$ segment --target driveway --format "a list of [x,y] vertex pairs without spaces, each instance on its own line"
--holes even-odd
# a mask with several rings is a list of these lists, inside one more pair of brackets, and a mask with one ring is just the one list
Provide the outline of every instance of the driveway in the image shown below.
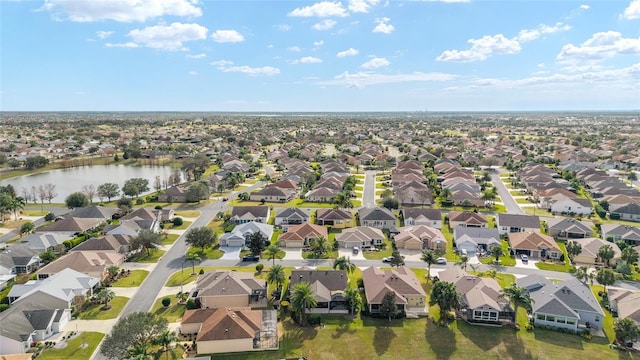
[[290,249],[282,248],[282,249],[285,253],[285,255],[283,259],[290,260],[303,260],[302,251],[301,249]]
[[350,249],[338,249],[338,256],[340,257],[344,256],[351,259],[352,260],[366,260],[362,251],[359,251],[358,254],[353,254],[353,251]]
[[399,249],[400,254],[405,257],[404,258],[405,262],[408,261],[421,261],[422,250],[415,250]]
[[242,248],[240,247],[228,247],[224,246],[226,247],[220,247],[220,250],[224,251],[224,253],[221,259],[226,260],[239,260],[240,258],[240,252]]
[[539,269],[534,265],[539,261],[535,260],[529,259],[527,263],[526,264],[522,262],[523,261],[519,258],[516,258],[516,263],[515,267],[520,268]]

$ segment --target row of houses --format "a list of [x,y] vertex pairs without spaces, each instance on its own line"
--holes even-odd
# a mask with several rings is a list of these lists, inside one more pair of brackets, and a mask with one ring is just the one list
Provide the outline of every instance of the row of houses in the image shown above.
[[428,179],[424,176],[425,168],[420,161],[410,160],[398,164],[391,174],[391,185],[396,198],[401,205],[410,207],[419,206],[428,206],[433,204],[433,191],[428,185]]
[[333,159],[323,161],[319,164],[322,174],[311,190],[305,194],[305,200],[313,202],[332,202],[337,195],[342,192],[347,177],[350,176],[350,170],[348,166]]
[[480,186],[476,181],[473,170],[465,169],[456,161],[444,158],[439,160],[434,163],[434,170],[438,175],[438,182],[443,189],[448,189],[452,195],[449,198],[454,205],[473,206],[479,207],[485,205],[485,201],[482,197],[482,191]]

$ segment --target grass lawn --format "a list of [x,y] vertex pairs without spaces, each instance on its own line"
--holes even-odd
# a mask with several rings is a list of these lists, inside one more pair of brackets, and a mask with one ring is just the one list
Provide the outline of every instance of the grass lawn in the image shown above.
[[79,315],[79,319],[88,320],[102,320],[113,319],[117,317],[120,313],[126,304],[130,299],[126,297],[116,296],[109,303],[111,309],[105,310],[101,309],[103,305],[99,304],[92,307],[85,311],[82,311]]
[[[277,254],[276,253],[275,259],[283,259],[286,254],[286,252],[281,249],[280,249]],[[261,259],[270,260],[271,260],[271,256],[265,251],[263,251],[260,256],[261,256]]]
[[[336,259],[338,256],[338,251],[330,251],[323,257],[320,259]],[[313,253],[309,251],[303,251],[302,254],[303,258],[306,259],[317,259]]]
[[514,196],[521,196],[524,194],[519,190],[512,190],[508,192],[510,193],[510,194]]
[[354,189],[356,191],[363,191],[364,187],[363,189],[363,186],[355,186]]
[[129,275],[125,277],[118,280],[111,285],[114,287],[136,287],[140,286],[143,281],[149,273],[148,271],[144,270],[133,270]]
[[174,243],[179,237],[179,235],[177,234],[167,234],[162,236],[161,245],[170,245]]
[[[62,349],[56,349],[50,348],[43,351],[38,357],[38,359],[45,360],[57,360],[61,359],[70,360],[85,360],[90,358],[98,345],[102,341],[104,334],[97,332],[83,332],[67,342],[67,346]],[[87,346],[85,347],[81,347],[86,340]]]
[[186,304],[178,304],[178,299],[174,296],[168,296],[171,300],[171,305],[165,308],[162,304],[162,298],[157,299],[152,308],[150,312],[161,317],[166,318],[169,323],[176,322],[180,320],[184,314],[186,310]]
[[299,327],[289,320],[283,322],[283,337],[280,343],[279,350],[270,352],[252,352],[233,354],[216,354],[213,358],[237,360],[273,359],[305,355],[309,360],[358,359],[564,359],[578,357],[593,359],[604,359],[615,356],[624,359],[632,359],[633,354],[619,352],[609,349],[607,345],[594,339],[590,342],[583,341],[579,336],[541,330],[529,333],[522,330],[518,332],[510,328],[500,328],[473,326],[461,321],[455,322],[449,327],[441,327],[424,318],[396,320],[390,322],[384,319],[360,318],[350,321],[338,316],[322,316],[323,328]]
[[604,307],[604,303],[602,297],[598,295],[598,291],[604,291],[604,287],[600,285],[589,285],[595,297],[599,302],[605,314],[605,318],[603,320],[602,327],[608,340],[612,343],[615,339],[614,320],[613,316],[610,311],[606,310]]
[[245,201],[241,200],[237,197],[236,197],[227,202],[228,207],[229,206],[261,206],[266,204],[263,204],[259,201],[253,201],[249,200]]
[[[220,259],[224,253],[224,251],[223,251],[218,248],[213,248],[211,247],[207,248],[206,247],[204,252],[202,252],[202,250],[203,249],[190,247],[187,253],[195,252],[199,254],[202,260],[203,259]],[[185,263],[185,266],[187,266],[187,263]],[[190,266],[190,262],[188,265]]]
[[[313,202],[309,202],[305,201],[302,199],[294,199],[288,202],[287,202],[282,205],[284,207],[291,207],[314,208],[333,208],[334,204],[329,203]],[[353,201],[354,205],[352,206],[357,207],[354,202],[356,201]]]
[[562,272],[569,272],[572,266],[569,263],[565,245],[565,241],[557,241],[558,245],[564,254],[564,263],[558,262],[559,261],[546,263],[540,262],[536,262],[536,267],[542,270],[548,270]]
[[48,211],[44,210],[44,211],[39,209],[35,210],[36,209],[26,210],[28,209],[24,209],[20,211],[24,216],[44,216],[48,214]]
[[174,226],[173,224],[168,224],[170,225],[166,228],[168,229],[173,230],[185,230],[190,226],[192,222],[188,221],[183,221],[182,225],[178,226]]
[[386,186],[384,182],[376,182],[375,188],[378,189],[386,189],[390,186],[387,185]]
[[[506,266],[516,266],[516,259],[511,257],[508,250],[509,246],[508,242],[504,240],[501,240],[502,250],[503,250],[503,254],[500,258],[501,265]],[[484,264],[492,264],[495,259],[495,257],[494,256],[491,256],[487,257],[479,258],[480,262]]]
[[131,262],[154,263],[158,261],[160,257],[164,255],[165,251],[158,249],[150,249],[149,252],[143,251],[131,257],[128,261]]
[[387,247],[386,250],[377,251],[373,252],[363,251],[363,253],[364,257],[368,260],[380,260],[385,257],[391,256],[392,250],[392,244],[390,240],[385,239],[384,243],[388,246]]
[[176,217],[191,218],[196,218],[200,216],[201,214],[201,212],[196,210],[179,210],[174,212]]
[[[185,262],[185,268],[172,274],[166,282],[165,286],[169,287],[173,287],[187,284],[197,279],[197,276],[201,269],[206,272],[214,269],[219,270],[230,270],[242,272],[255,272],[255,263],[251,263],[246,266],[227,267],[221,266],[205,266],[207,267],[199,266],[195,266],[195,275],[191,275],[192,273],[192,268],[189,263],[189,267]],[[266,265],[263,274],[270,268]]]
[[515,199],[516,203],[521,204],[534,204],[525,198],[517,198]]
[[444,236],[447,241],[447,250],[445,254],[444,253],[444,257],[446,257],[448,261],[457,261],[459,258],[459,256],[455,254],[453,247],[453,233],[450,228],[448,224],[443,224],[441,230]]

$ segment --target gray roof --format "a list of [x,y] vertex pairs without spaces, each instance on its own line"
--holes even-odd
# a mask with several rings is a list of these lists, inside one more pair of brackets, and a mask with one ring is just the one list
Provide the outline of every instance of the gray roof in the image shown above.
[[626,205],[616,208],[617,209],[611,211],[612,213],[629,214],[637,215],[640,214],[640,204],[632,203]]
[[525,228],[540,228],[540,220],[538,216],[527,215],[509,214],[499,213],[497,219],[497,224],[502,227],[503,226],[507,226]]
[[588,223],[574,219],[570,218],[550,218],[546,220],[548,226],[550,230],[553,229],[568,231],[572,232],[576,232],[580,229],[580,232],[589,233],[593,233],[593,231]]
[[533,313],[540,312],[554,315],[579,317],[576,311],[585,311],[598,313],[604,316],[604,313],[597,300],[588,286],[576,279],[571,279],[560,283],[554,284],[555,283],[548,284],[530,295],[534,301],[533,306]]
[[309,218],[310,216],[309,210],[305,209],[297,208],[285,208],[281,210],[280,210],[275,217],[278,218],[288,218],[292,217],[299,218]]
[[499,235],[498,229],[492,228],[487,228],[465,227],[454,227],[454,240],[466,235],[471,238],[476,239],[489,239],[491,238],[499,240],[500,236]]
[[57,233],[33,233],[21,239],[20,241],[30,248],[33,249],[41,250],[62,245],[64,241],[69,239],[68,235]]
[[530,292],[534,292],[547,285],[552,284],[550,280],[545,277],[538,274],[532,274],[516,280],[518,286],[526,288]]
[[66,218],[94,218],[105,219],[110,218],[116,213],[121,210],[117,208],[111,208],[95,206],[91,206],[89,207],[82,207],[76,208],[72,211],[64,216]]
[[232,217],[241,217],[248,213],[255,217],[267,218],[269,211],[269,206],[237,206],[232,208]]
[[0,253],[0,266],[10,269],[16,266],[25,266],[29,264],[33,257],[38,255],[38,252],[31,249],[24,245],[14,245],[5,250]]
[[[56,314],[49,312],[37,312],[40,310],[46,310],[53,311],[45,304],[38,303],[31,301],[25,301],[16,304],[8,309],[0,313],[0,324],[2,324],[2,335],[14,340],[22,342],[26,340],[30,334],[39,329],[44,329],[34,327],[34,325],[41,325],[46,317],[45,315],[49,315],[49,321]],[[29,317],[34,318],[32,322]]]
[[395,215],[389,210],[385,208],[376,207],[374,208],[363,208],[358,211],[358,213],[360,220],[369,220],[367,221],[376,220],[387,221],[392,220],[396,221]]
[[402,209],[405,219],[410,218],[416,218],[422,216],[428,219],[433,220],[441,220],[442,218],[441,211],[437,209],[431,209],[409,208]]

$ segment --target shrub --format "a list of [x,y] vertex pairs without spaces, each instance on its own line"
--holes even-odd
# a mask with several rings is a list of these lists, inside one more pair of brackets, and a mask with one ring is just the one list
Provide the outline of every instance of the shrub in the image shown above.
[[255,268],[258,273],[261,273],[263,271],[264,267],[264,265],[260,263],[256,265]]
[[160,205],[157,205],[153,208],[157,210],[161,210],[164,208]]
[[308,321],[310,325],[314,326],[319,325],[322,321],[321,315],[319,314],[310,314],[308,317]]
[[171,302],[171,299],[168,297],[164,297],[162,300],[162,304],[165,308],[166,307],[170,306]]
[[199,271],[199,275],[201,275],[205,273],[204,269],[201,268]]
[[144,204],[145,200],[142,198],[137,198],[136,200],[136,204],[139,205],[140,205]]
[[10,306],[11,305],[7,304],[2,303],[1,305],[0,303],[0,312],[2,312],[9,308]]
[[197,309],[198,307],[194,299],[191,298],[187,301],[186,305],[186,309],[190,310],[193,309]]
[[183,219],[180,217],[175,217],[173,220],[173,225],[177,227],[178,226],[184,225],[183,224]]
[[50,212],[46,214],[44,218],[46,222],[47,221],[54,221],[56,217],[54,213]]

